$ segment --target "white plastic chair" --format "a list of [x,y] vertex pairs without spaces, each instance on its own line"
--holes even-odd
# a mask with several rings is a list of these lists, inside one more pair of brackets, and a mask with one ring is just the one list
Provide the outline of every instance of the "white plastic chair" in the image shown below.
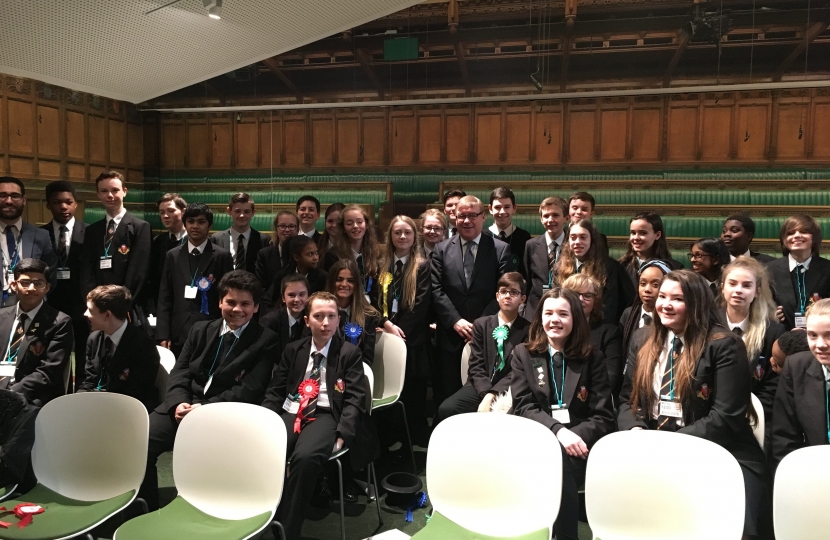
[[163,402],[166,394],[168,377],[174,366],[176,359],[174,354],[168,349],[161,346],[157,346],[160,359],[159,367],[155,381],[155,386],[157,390],[159,401]]
[[404,404],[399,399],[404,385],[406,366],[407,350],[405,342],[397,336],[384,332],[377,335],[374,358],[375,386],[373,393],[372,410],[374,411],[389,407],[397,403],[401,408],[405,425],[405,431],[410,451],[413,468],[413,473],[417,473],[417,468]]
[[222,538],[235,538],[235,533],[244,538],[254,537],[270,524],[281,530],[279,523],[272,521],[282,494],[285,473],[287,436],[284,422],[275,412],[256,405],[234,402],[224,402],[196,408],[183,419],[176,434],[173,455],[173,476],[178,495],[174,501],[159,511],[130,520],[119,528],[113,538],[120,540],[152,539],[156,529],[162,525],[167,530],[173,531],[181,538],[216,537],[208,534],[212,526],[222,522],[229,527],[245,524],[249,529],[226,532]]
[[[719,445],[698,437],[654,430],[637,430],[613,433],[600,439],[591,450],[587,464],[585,496],[587,515],[593,535],[604,540],[694,540],[716,537],[720,540],[740,540],[743,532],[745,500],[744,482],[740,466],[733,456]],[[636,492],[638,512],[632,512],[631,497]],[[697,467],[689,465],[693,463],[705,463],[705,474]]]
[[802,448],[794,451],[782,459],[776,471],[773,496],[773,513],[775,537],[778,540],[827,540],[830,529],[830,514],[826,510],[826,503],[830,478],[830,469],[826,466],[830,458],[830,446],[823,445]]
[[[412,540],[440,538],[448,532],[441,529],[447,520],[471,532],[501,538],[536,533],[542,538],[549,539],[559,510],[562,478],[562,465],[560,445],[554,434],[540,423],[521,417],[506,415],[468,413],[453,416],[441,422],[433,432],[427,455],[426,480],[434,511],[431,521]],[[498,456],[499,475],[481,473],[493,469],[494,460]],[[535,459],[528,459],[528,450],[532,448]]]
[[471,346],[468,342],[464,347],[462,351],[461,360],[461,380],[462,386],[465,385],[468,379],[469,361],[471,353]]
[[757,417],[757,423],[752,427],[753,433],[762,450],[764,449],[765,429],[765,420],[763,407],[758,397],[753,393],[751,393],[751,404]]

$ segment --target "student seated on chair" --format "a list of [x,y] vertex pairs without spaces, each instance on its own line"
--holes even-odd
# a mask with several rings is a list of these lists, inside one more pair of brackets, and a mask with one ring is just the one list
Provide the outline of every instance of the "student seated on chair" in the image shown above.
[[262,405],[278,413],[285,423],[288,436],[286,481],[276,517],[284,526],[288,540],[299,539],[306,511],[314,491],[316,482],[331,454],[351,445],[355,435],[355,428],[359,417],[365,414],[366,390],[360,350],[344,340],[338,332],[339,312],[336,298],[328,292],[317,292],[309,299],[305,321],[311,330],[311,337],[293,342],[285,348],[275,370]]
[[193,323],[182,351],[169,375],[166,395],[162,402],[150,415],[149,440],[147,470],[139,494],[152,510],[159,507],[156,462],[160,454],[172,449],[179,423],[195,408],[217,402],[259,403],[270,378],[279,341],[273,332],[250,321],[257,311],[262,291],[260,283],[252,273],[242,270],[228,272],[218,283],[219,303],[221,318],[213,321],[201,321]]
[[830,412],[827,405],[830,371],[830,299],[823,299],[809,307],[807,311],[806,332],[809,348],[809,352],[800,352],[786,358],[775,397],[772,421],[772,460],[775,468],[788,453],[800,448],[817,445],[824,445],[830,442],[830,431],[827,426],[830,418]]
[[281,288],[281,303],[267,314],[259,319],[259,325],[268,328],[277,334],[279,338],[278,352],[284,350],[288,344],[310,335],[310,331],[305,323],[304,315],[310,293],[308,281],[303,275],[295,273],[288,275],[282,279]]
[[265,313],[269,312],[280,303],[282,282],[284,278],[293,274],[300,274],[306,278],[309,288],[309,295],[325,289],[326,282],[328,275],[321,267],[317,244],[310,237],[303,235],[297,235],[286,240],[283,245],[283,249],[287,251],[289,262],[278,271],[270,284],[262,283],[269,286],[263,297],[262,306]]
[[519,315],[519,309],[525,300],[525,281],[519,272],[508,272],[499,279],[496,297],[500,308],[497,314],[479,318],[474,321],[467,381],[463,387],[441,403],[438,410],[436,423],[454,415],[471,412],[490,412],[494,399],[508,391],[512,379],[511,362],[511,355],[515,347],[525,341],[530,323]]
[[361,351],[364,362],[371,367],[373,364],[377,330],[382,327],[384,322],[379,312],[367,301],[363,291],[360,287],[359,270],[354,261],[350,259],[341,259],[336,261],[329,272],[326,291],[334,295],[338,304],[340,318],[339,327],[346,340],[357,346]]
[[511,392],[513,398],[514,414],[539,422],[551,430],[560,442],[562,454],[563,474],[560,513],[553,527],[557,540],[578,540],[579,497],[578,490],[584,479],[590,449],[603,436],[614,430],[614,420],[608,376],[603,354],[590,345],[590,327],[578,297],[573,291],[554,287],[543,295],[531,323],[527,343],[518,345],[513,351]]
[[12,292],[17,295],[17,304],[0,309],[0,344],[3,355],[0,359],[0,389],[8,389],[22,394],[31,405],[42,406],[54,398],[65,394],[67,386],[65,378],[74,344],[72,321],[70,317],[45,303],[44,299],[50,288],[47,278],[47,264],[38,259],[24,258],[17,263],[11,285]]
[[150,412],[158,403],[155,381],[159,367],[159,353],[152,339],[145,332],[129,323],[127,318],[132,301],[129,291],[126,287],[115,285],[100,285],[87,294],[87,309],[85,313],[92,330],[86,344],[84,381],[77,392],[102,391],[124,394],[140,400]]
[[651,331],[640,334],[642,345],[634,344],[630,347],[617,418],[619,430],[656,429],[701,437],[722,446],[735,457],[743,473],[746,497],[744,521],[744,536],[769,538],[772,524],[766,462],[764,453],[753,435],[747,413],[750,408],[751,377],[746,349],[742,340],[723,325],[705,278],[689,270],[677,270],[668,274],[663,281],[656,303],[656,314]]

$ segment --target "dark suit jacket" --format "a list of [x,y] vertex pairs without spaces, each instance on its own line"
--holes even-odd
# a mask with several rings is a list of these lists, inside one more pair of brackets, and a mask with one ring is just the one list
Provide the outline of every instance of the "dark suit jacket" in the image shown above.
[[225,274],[234,268],[230,253],[224,249],[207,242],[196,272],[196,264],[193,265],[197,282],[203,275],[212,280],[211,285],[207,292],[209,315],[200,313],[203,292],[198,291],[195,299],[185,299],[184,294],[185,287],[192,285],[193,275],[190,259],[194,257],[188,253],[189,244],[186,243],[167,252],[161,281],[159,285],[158,310],[158,317],[155,336],[157,340],[171,340],[171,348],[178,350],[183,346],[192,325],[197,321],[212,320],[220,318],[218,283]]
[[603,353],[607,370],[609,384],[612,392],[612,396],[618,396],[622,381],[622,375],[624,367],[625,357],[622,350],[622,333],[618,325],[612,324],[600,324],[592,327],[590,338],[590,342],[594,349]]
[[259,250],[256,257],[254,273],[263,285],[263,288],[267,288],[274,280],[276,276],[284,266],[280,253],[278,244],[272,244]]
[[[19,241],[21,250],[20,259],[29,258],[38,259],[47,264],[48,268],[46,276],[53,290],[57,287],[56,272],[58,263],[58,259],[47,231],[24,222],[23,221],[21,228]],[[14,293],[10,291],[8,296],[2,302],[2,307],[14,306],[17,302],[17,297]]]
[[[551,407],[552,403],[548,353],[532,353],[522,344],[513,349],[513,377],[511,385],[513,400],[514,414],[540,422],[555,433],[566,427],[582,438],[586,445],[590,448],[603,436],[614,431],[614,419],[606,368],[602,352],[594,351],[586,358],[566,358],[565,365],[566,369],[563,401],[569,411],[571,423],[567,425],[561,423],[551,417]],[[541,367],[544,385],[540,386],[538,371]]]
[[[788,330],[794,328],[795,324],[794,313],[799,310],[798,301],[798,293],[794,287],[792,278],[789,268],[789,256],[773,260],[767,264],[773,287],[773,292],[776,303],[783,308],[786,321],[785,326]],[[830,261],[819,256],[815,255],[811,259],[809,269],[804,273],[808,306],[814,293],[818,293],[820,298],[830,298]]]
[[780,376],[770,367],[770,360],[772,356],[772,347],[775,342],[786,330],[782,324],[773,320],[768,320],[762,349],[755,357],[750,359],[750,367],[752,375],[751,390],[759,399],[762,403],[767,428],[769,427],[772,416],[774,399],[778,386]]
[[[431,266],[429,260],[424,260],[419,265],[416,277],[416,289],[414,305],[411,309],[401,309],[389,319],[403,331],[406,337],[407,348],[428,344],[430,338],[429,319],[429,312],[431,301]],[[389,309],[391,310],[391,293],[390,291]]]
[[[741,340],[726,328],[718,326],[712,329],[703,352],[696,362],[691,395],[682,405],[684,426],[676,431],[703,438],[721,445],[741,463],[759,474],[765,474],[766,468],[764,454],[753,435],[746,413],[750,403],[751,374],[745,348]],[[656,419],[651,419],[645,395],[638,405],[638,410],[632,409],[630,402],[632,379],[636,366],[636,350],[651,332],[638,332],[634,337],[640,343],[631,345],[627,363],[617,419],[619,430],[627,430],[638,426],[646,429],[655,428]]]
[[[326,361],[326,386],[332,415],[337,423],[337,433],[344,440],[345,446],[350,446],[354,440],[359,417],[367,413],[364,405],[367,399],[361,355],[359,349],[347,342],[343,342],[339,335],[334,334]],[[275,370],[262,405],[280,414],[284,411],[283,405],[287,396],[295,394],[304,379],[311,352],[311,338],[307,337],[289,344],[284,351]]]
[[[513,267],[527,279],[526,269],[523,261],[526,243],[531,239],[530,233],[522,228],[516,227],[511,235],[506,237],[504,241],[509,245],[512,256]],[[491,230],[488,228],[484,230],[492,234]],[[497,234],[493,234],[494,238],[499,238]]]
[[[52,399],[65,394],[64,375],[67,370],[74,344],[72,321],[69,316],[44,303],[35,317],[30,323],[22,341],[16,360],[16,366],[13,385],[9,379],[0,379],[0,388],[6,388],[24,395],[29,403],[42,406]],[[0,347],[4,355],[9,343],[9,338],[15,324],[16,306],[0,308]]]
[[[82,262],[82,256],[84,236],[87,225],[76,218],[70,240],[69,254],[66,261],[58,261],[56,267],[64,266],[70,269],[70,280],[57,280],[49,294],[48,299],[49,304],[56,309],[74,318],[82,317],[86,309],[85,298],[81,297],[80,277]],[[47,232],[57,261],[57,241],[54,233],[53,222],[51,221],[40,228]]]
[[100,261],[105,249],[104,242],[108,217],[86,227],[82,252],[81,283],[83,298],[98,285],[113,284],[125,286],[130,290],[135,305],[141,305],[150,260],[151,242],[151,229],[148,223],[135,217],[128,211],[122,219],[115,232],[109,253],[112,258],[112,269],[100,269]]
[[148,313],[157,314],[157,302],[162,275],[167,252],[176,247],[182,245],[182,240],[187,244],[187,235],[183,236],[181,240],[177,240],[168,230],[153,238],[151,245],[151,259],[145,286],[146,294],[146,302]]
[[104,391],[128,395],[142,402],[150,412],[159,402],[155,383],[160,361],[158,351],[152,339],[142,330],[128,323],[112,358],[106,368],[106,374],[102,373],[103,369],[102,362],[104,356],[106,335],[100,331],[91,332],[86,344],[85,382],[79,387],[78,392],[95,391],[100,380]]
[[826,420],[826,392],[824,372],[821,365],[808,350],[787,357],[780,377],[780,381],[775,397],[771,442],[772,446],[771,458],[774,468],[789,453],[803,447],[828,444],[828,438]]
[[277,354],[278,337],[272,332],[260,326],[254,321],[250,321],[233,347],[214,370],[210,387],[205,391],[209,371],[216,355],[223,319],[211,321],[199,321],[192,326],[183,350],[169,376],[167,390],[163,403],[154,410],[161,414],[167,414],[181,403],[200,404],[223,402],[259,403],[269,380]]
[[466,384],[474,386],[480,398],[489,393],[498,395],[506,391],[510,386],[512,378],[511,363],[511,354],[516,346],[525,342],[530,325],[528,321],[521,317],[517,317],[511,326],[508,337],[503,346],[505,363],[505,368],[497,373],[494,373],[495,368],[500,362],[496,340],[492,336],[494,330],[499,325],[498,314],[479,318],[474,322],[468,371],[468,379]]
[[509,245],[486,234],[481,234],[471,278],[471,286],[467,288],[463,267],[461,237],[457,235],[436,245],[432,259],[432,298],[438,319],[436,338],[439,349],[452,352],[460,352],[465,343],[453,328],[454,324],[462,319],[472,322],[479,317],[496,313],[499,308],[495,297],[499,278],[505,273],[514,270]]
[[750,257],[760,262],[765,264],[776,259],[768,255],[756,252],[750,250]]
[[[296,272],[296,265],[290,263],[278,271],[271,282],[261,300],[261,310],[268,312],[282,303],[281,287],[283,278]],[[314,293],[325,290],[328,274],[318,267],[309,271],[306,277],[309,283],[309,296]],[[274,246],[270,246],[259,252],[267,251]],[[268,284],[263,281],[264,289]]]
[[[251,229],[250,239],[245,247],[245,270],[254,273],[256,269],[256,263],[258,254],[261,249],[271,244],[271,239],[267,234],[261,233],[252,228]],[[238,237],[238,234],[230,228],[227,230],[215,233],[210,237],[210,241],[231,253],[231,233]]]
[[[360,350],[362,355],[362,361],[371,367],[373,366],[374,354],[376,339],[376,328],[382,327],[383,321],[381,316],[366,315],[365,320],[365,326],[357,341],[357,346]],[[339,335],[343,341],[348,342],[344,335],[345,324],[350,321],[345,315],[345,311],[340,311]]]
[[[618,322],[621,313],[630,303],[624,303],[627,299],[623,298],[622,289],[620,283],[621,267],[617,261],[609,257],[605,257],[605,265],[606,281],[602,291],[603,322],[611,324]],[[554,282],[560,286],[567,278],[560,273],[554,277]]]
[[527,287],[527,295],[524,312],[524,317],[529,320],[533,318],[539,301],[543,293],[543,287],[547,286],[551,277],[551,271],[548,259],[548,250],[544,233],[528,241],[525,246],[523,265],[526,273]]
[[[282,305],[275,308],[259,319],[259,324],[265,328],[269,329],[278,335],[279,341],[277,350],[282,351],[292,342],[297,340],[291,340],[289,332],[289,324],[287,308]],[[295,324],[300,324],[302,328],[300,338],[310,337],[310,330],[302,318]]]

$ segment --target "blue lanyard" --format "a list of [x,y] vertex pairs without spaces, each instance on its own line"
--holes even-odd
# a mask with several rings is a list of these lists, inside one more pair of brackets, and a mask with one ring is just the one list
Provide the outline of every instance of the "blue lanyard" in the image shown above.
[[799,300],[800,313],[804,313],[807,301],[806,283],[804,274],[806,273],[806,269],[802,266],[799,268],[797,268],[796,277]]
[[563,398],[565,382],[566,368],[566,363],[564,353],[562,353],[563,358],[562,365],[561,388],[557,385],[553,361],[553,349],[549,344],[549,364],[551,377],[554,387],[554,396],[560,408],[563,406]]
[[[219,353],[222,349],[223,340],[225,336],[228,332],[227,332],[221,336],[219,344],[212,364],[208,374],[208,379],[211,378],[215,368]],[[239,338],[234,334],[234,341],[230,348],[224,356],[223,360],[229,355]]]
[[668,359],[670,371],[670,377],[669,390],[670,388],[669,396],[670,400],[674,400],[675,379],[673,372],[674,348],[674,339],[672,339],[672,344],[668,354]]

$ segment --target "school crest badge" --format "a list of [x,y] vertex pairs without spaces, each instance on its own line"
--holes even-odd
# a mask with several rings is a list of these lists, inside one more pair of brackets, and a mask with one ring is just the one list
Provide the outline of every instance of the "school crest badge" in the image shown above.
[[29,352],[35,356],[40,356],[45,352],[45,348],[44,344],[40,341],[35,341],[29,345],[29,349],[28,347]]
[[122,372],[119,377],[119,379],[123,381],[127,381],[129,377],[130,373],[130,369],[129,368],[125,368]]
[[710,392],[708,386],[705,382],[701,387],[696,396],[703,400],[708,400]]
[[336,383],[335,384],[335,390],[341,393],[343,393],[345,388],[345,385],[343,379],[337,379]]
[[129,246],[123,244],[119,247],[118,252],[123,255],[127,255],[130,251],[130,250]]
[[588,392],[586,386],[581,386],[577,396],[582,402],[586,401],[588,396]]
[[764,377],[765,371],[761,364],[756,365],[756,366],[753,374],[755,379],[759,381]]

